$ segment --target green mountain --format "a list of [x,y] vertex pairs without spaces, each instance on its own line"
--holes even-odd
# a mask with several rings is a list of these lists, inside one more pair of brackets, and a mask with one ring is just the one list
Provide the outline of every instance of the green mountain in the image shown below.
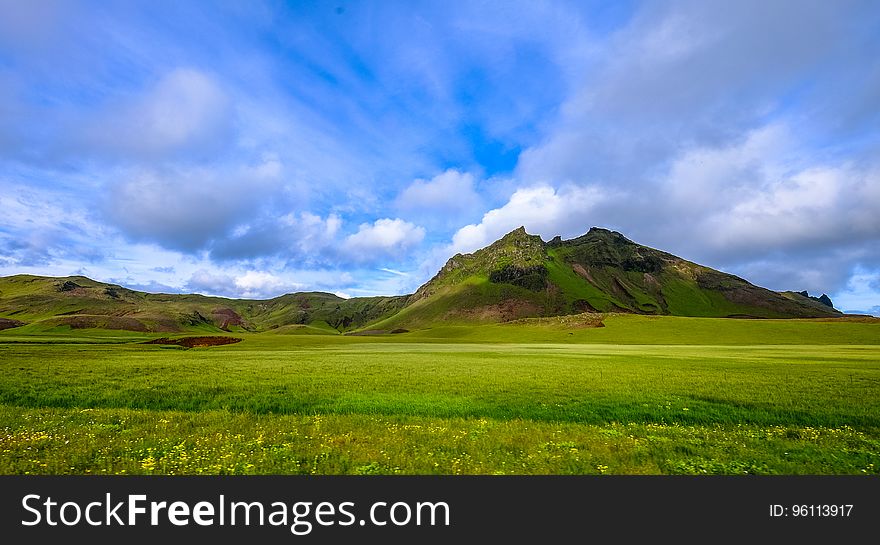
[[405,308],[374,326],[378,328],[420,327],[439,322],[502,321],[531,317],[563,315],[587,312],[615,312],[713,317],[796,318],[840,316],[832,306],[798,292],[779,293],[756,286],[741,278],[699,265],[668,253],[634,243],[619,233],[595,227],[585,235],[569,240],[557,237],[546,243],[521,227],[489,246],[472,254],[457,254],[434,277],[409,297]]
[[80,276],[57,278],[23,275],[0,278],[0,329],[20,326],[22,331],[37,331],[64,328],[80,329],[91,328],[148,332],[165,332],[274,331],[280,333],[337,333],[358,328],[388,316],[401,309],[407,297],[372,297],[345,299],[329,293],[311,292],[288,294],[268,300],[243,300],[185,294],[150,294],[96,281]]
[[457,254],[429,281],[410,296],[376,297],[344,299],[328,293],[314,292],[288,294],[268,300],[240,300],[199,295],[151,294],[97,282],[81,276],[56,278],[22,275],[0,278],[0,329],[16,328],[22,331],[39,331],[60,328],[92,328],[155,332],[224,331],[262,331],[333,334],[362,330],[388,331],[428,327],[440,323],[502,322],[524,318],[600,312],[716,317],[793,318],[841,316],[826,295],[816,299],[805,292],[775,292],[754,285],[741,278],[705,267],[673,255],[635,243],[616,232],[593,227],[586,235],[564,241],[559,236],[548,242],[519,228],[487,247],[472,254]]

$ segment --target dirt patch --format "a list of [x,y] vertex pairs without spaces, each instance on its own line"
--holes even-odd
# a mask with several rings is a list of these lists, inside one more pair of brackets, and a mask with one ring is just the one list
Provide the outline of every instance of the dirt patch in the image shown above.
[[56,288],[58,292],[64,293],[68,295],[77,296],[86,296],[90,295],[89,290],[85,287],[78,284],[72,281],[66,281],[60,284],[56,284]]
[[629,286],[615,276],[611,286],[613,295],[615,295],[618,299],[637,307],[636,299],[631,295]]
[[197,337],[186,337],[174,339],[166,338],[160,338],[144,342],[143,344],[176,345],[188,348],[207,347],[224,345],[237,343],[242,341],[241,338],[222,336],[199,336]]
[[9,329],[25,325],[27,323],[16,320],[5,318],[0,318],[0,330]]
[[243,326],[244,323],[240,315],[230,308],[220,308],[212,311],[212,317],[220,329],[228,331],[230,326]]
[[464,309],[450,312],[446,317],[462,317],[473,320],[484,322],[508,322],[517,319],[540,316],[542,309],[533,303],[518,299],[506,299],[496,304],[477,307],[469,309]]
[[577,299],[572,304],[572,308],[575,312],[580,313],[585,313],[589,312],[593,313],[600,312],[596,308],[591,305],[587,300],[581,299]]
[[580,276],[588,281],[595,286],[597,285],[594,279],[586,268],[579,264],[575,263],[571,265],[572,269]]
[[645,286],[653,290],[659,291],[661,288],[661,286],[657,279],[651,274],[646,272],[643,276]]

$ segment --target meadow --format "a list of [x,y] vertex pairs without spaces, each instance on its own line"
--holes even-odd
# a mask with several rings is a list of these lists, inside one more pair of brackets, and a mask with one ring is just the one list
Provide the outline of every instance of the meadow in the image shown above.
[[602,474],[880,474],[880,323],[870,320],[750,320],[606,315],[603,328],[575,316],[482,326],[447,326],[396,335],[352,336],[317,334],[303,327],[256,334],[236,333],[242,343],[193,349],[139,343],[156,335],[60,328],[27,335],[8,330],[0,333],[0,473],[145,473],[178,474],[273,473]]

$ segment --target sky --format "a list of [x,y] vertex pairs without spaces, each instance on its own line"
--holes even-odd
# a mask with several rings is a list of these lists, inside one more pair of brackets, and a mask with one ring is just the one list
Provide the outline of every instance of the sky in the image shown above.
[[545,239],[578,237],[594,225],[614,229],[636,241],[739,276],[771,289],[828,293],[840,310],[880,314],[880,4],[874,1],[531,1],[87,2],[0,0],[0,276],[23,273],[59,276],[77,274],[152,292],[193,292],[234,297],[267,298],[291,291],[319,290],[350,296],[410,294],[454,254],[477,250],[521,225]]

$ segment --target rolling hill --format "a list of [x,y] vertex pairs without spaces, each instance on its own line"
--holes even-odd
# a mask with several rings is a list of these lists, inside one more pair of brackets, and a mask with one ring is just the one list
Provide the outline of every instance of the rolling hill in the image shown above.
[[403,307],[406,297],[372,297],[345,299],[329,293],[311,292],[288,294],[268,300],[242,300],[187,294],[150,294],[96,281],[80,276],[57,278],[25,275],[0,278],[0,329],[16,327],[23,331],[37,331],[59,328],[83,329],[92,328],[149,332],[275,331],[279,333],[301,333],[334,334],[359,327],[387,316]]
[[805,292],[776,292],[750,284],[745,280],[636,243],[616,232],[594,227],[585,235],[565,241],[558,237],[546,242],[520,228],[475,253],[454,255],[435,276],[411,295],[344,299],[325,292],[291,293],[267,300],[240,300],[199,295],[151,294],[99,282],[80,276],[57,278],[23,275],[0,278],[0,329],[13,328],[23,331],[38,331],[59,328],[92,328],[153,332],[230,331],[243,330],[298,334],[303,333],[334,334],[359,330],[382,331],[423,328],[437,324],[503,322],[526,318],[607,312],[708,317],[777,318],[840,317],[827,296],[811,297]]

